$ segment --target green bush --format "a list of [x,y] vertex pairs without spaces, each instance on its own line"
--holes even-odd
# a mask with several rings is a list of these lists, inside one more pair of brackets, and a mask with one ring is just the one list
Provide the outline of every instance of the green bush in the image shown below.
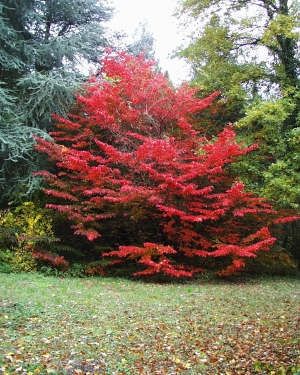
[[70,277],[81,278],[89,276],[85,271],[86,267],[84,264],[78,263],[72,263],[68,269],[64,271],[59,269],[56,269],[47,265],[41,265],[38,269],[39,272],[46,276],[66,277]]
[[0,272],[3,273],[9,273],[13,272],[12,262],[13,260],[13,255],[14,255],[12,251],[8,249],[2,248],[0,248]]

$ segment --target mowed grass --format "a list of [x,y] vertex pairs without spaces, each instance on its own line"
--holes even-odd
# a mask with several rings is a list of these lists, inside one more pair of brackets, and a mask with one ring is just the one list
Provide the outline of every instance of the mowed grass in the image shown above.
[[259,279],[232,282],[199,280],[183,284],[157,284],[109,278],[63,279],[33,274],[0,274],[1,321],[0,344],[0,373],[7,374],[202,374],[296,374],[298,370],[297,320],[299,311],[299,280],[290,278]]

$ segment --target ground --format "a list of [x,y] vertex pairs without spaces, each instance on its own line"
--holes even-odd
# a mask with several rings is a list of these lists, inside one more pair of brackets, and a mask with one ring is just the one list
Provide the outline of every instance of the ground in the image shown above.
[[276,278],[227,281],[199,280],[187,283],[158,284],[109,278],[88,278],[84,279],[47,277],[37,274],[0,274],[1,327],[0,336],[0,373],[7,374],[154,374],[212,374],[234,375],[239,374],[300,374],[297,347],[297,320],[299,305],[299,278]]

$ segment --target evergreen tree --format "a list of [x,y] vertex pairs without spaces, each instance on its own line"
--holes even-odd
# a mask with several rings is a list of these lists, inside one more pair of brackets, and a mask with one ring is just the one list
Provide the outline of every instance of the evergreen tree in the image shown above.
[[154,59],[155,55],[154,43],[154,39],[153,35],[149,30],[146,23],[139,23],[132,34],[128,34],[124,31],[116,31],[113,35],[113,40],[114,38],[113,44],[114,50],[122,51],[126,51],[130,54],[137,56],[143,54],[146,58],[150,59]]
[[57,113],[62,115],[68,112],[74,100],[74,93],[82,81],[83,77],[79,69],[80,64],[97,61],[107,43],[104,35],[103,22],[109,19],[111,12],[103,1],[89,0],[0,0],[0,88],[1,93],[0,104],[0,157],[0,192],[3,202],[30,193],[36,188],[37,180],[32,178],[32,170],[37,168],[38,161],[32,150],[34,134],[47,137],[47,132],[51,127],[51,113]]
[[145,24],[140,24],[135,33],[135,39],[129,44],[126,47],[127,52],[137,56],[141,53],[144,54],[145,57],[149,59],[154,59],[155,54],[154,45],[154,38],[152,34],[147,30],[147,25]]

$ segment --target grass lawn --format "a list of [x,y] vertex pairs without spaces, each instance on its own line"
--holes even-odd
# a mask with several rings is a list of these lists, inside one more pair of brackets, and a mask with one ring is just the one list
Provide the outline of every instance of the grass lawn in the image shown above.
[[155,284],[108,278],[66,279],[47,277],[37,274],[0,274],[1,339],[0,348],[0,373],[7,374],[202,374],[297,374],[297,368],[297,319],[299,307],[299,280],[291,278],[257,279],[241,282],[199,281],[183,284]]

